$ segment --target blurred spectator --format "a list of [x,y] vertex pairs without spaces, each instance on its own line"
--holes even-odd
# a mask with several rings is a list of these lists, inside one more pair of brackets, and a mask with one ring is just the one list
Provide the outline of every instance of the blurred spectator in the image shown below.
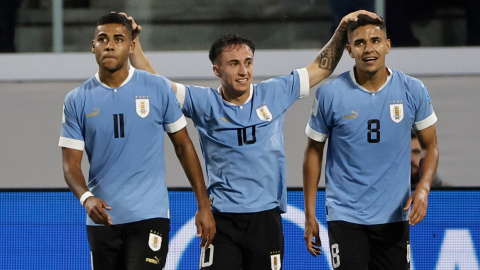
[[14,40],[15,28],[17,20],[17,13],[20,6],[21,0],[0,0],[0,53],[5,52],[15,52],[16,50]]
[[[423,163],[423,154],[424,150],[421,147],[420,143],[414,130],[412,128],[411,133],[411,188],[415,188],[418,183],[420,179],[422,174],[421,170]],[[450,186],[442,181],[437,174],[435,174],[431,187],[443,187]]]
[[374,12],[375,0],[329,0],[333,15],[333,22],[331,28],[331,33],[333,33],[343,17],[348,14],[355,11],[363,9],[369,11]]
[[460,7],[465,8],[465,12],[467,32],[467,36],[466,45],[480,45],[480,0],[404,0],[400,1],[396,0],[386,0],[386,18],[388,38],[391,39],[393,47],[404,47],[419,46],[420,42],[413,34],[411,23],[412,18],[428,19],[440,7]]

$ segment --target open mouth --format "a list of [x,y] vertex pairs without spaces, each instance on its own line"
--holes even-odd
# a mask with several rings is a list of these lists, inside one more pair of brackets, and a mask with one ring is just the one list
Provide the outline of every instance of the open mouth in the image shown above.
[[243,79],[235,80],[240,83],[246,83],[248,79],[244,78],[246,79]]
[[374,64],[376,62],[377,58],[375,57],[366,57],[362,59],[362,60],[368,64]]

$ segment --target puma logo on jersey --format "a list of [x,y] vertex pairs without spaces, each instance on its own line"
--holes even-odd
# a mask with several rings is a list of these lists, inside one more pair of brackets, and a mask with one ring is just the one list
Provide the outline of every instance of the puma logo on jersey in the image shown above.
[[159,264],[159,260],[160,261],[157,256],[154,256],[153,260],[152,258],[146,258],[146,262],[148,262],[154,264]]
[[94,109],[93,108],[94,112],[86,114],[87,118],[97,116],[99,114],[100,110],[95,108]]
[[358,111],[356,112],[352,110],[351,113],[353,114],[348,115],[344,115],[344,119],[353,119],[358,117]]
[[230,122],[231,121],[227,118],[222,117],[218,118],[222,121],[226,122]]

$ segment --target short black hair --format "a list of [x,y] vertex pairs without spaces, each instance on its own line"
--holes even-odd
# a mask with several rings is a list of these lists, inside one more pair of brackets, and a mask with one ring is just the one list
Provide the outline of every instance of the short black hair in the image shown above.
[[362,26],[368,25],[372,25],[379,26],[381,30],[385,32],[386,34],[386,27],[385,22],[383,19],[377,18],[373,18],[369,16],[364,14],[360,14],[358,17],[357,21],[352,21],[348,23],[347,28],[347,33],[353,32],[353,31]]
[[133,39],[133,30],[131,21],[130,21],[124,16],[117,13],[112,12],[104,15],[98,19],[97,23],[97,27],[101,25],[110,24],[119,24],[124,26],[129,32]]
[[225,48],[231,45],[235,45],[235,47],[238,47],[244,44],[248,46],[251,50],[254,55],[255,47],[255,45],[253,41],[249,39],[245,38],[233,33],[229,33],[222,36],[212,43],[211,47],[209,51],[209,58],[212,63],[213,64],[221,53],[225,50]]

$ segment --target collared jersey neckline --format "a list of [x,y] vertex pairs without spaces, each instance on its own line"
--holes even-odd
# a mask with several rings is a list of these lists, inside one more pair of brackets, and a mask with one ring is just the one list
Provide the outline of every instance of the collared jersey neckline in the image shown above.
[[[135,72],[135,68],[134,67],[130,65],[129,69],[129,73],[126,79],[125,80],[119,87],[115,88],[116,90],[117,89],[123,86],[129,82],[133,76],[134,72]],[[113,88],[111,87],[102,82],[99,77],[99,73],[97,72],[95,75],[95,79],[104,87],[109,89],[115,89]]]

